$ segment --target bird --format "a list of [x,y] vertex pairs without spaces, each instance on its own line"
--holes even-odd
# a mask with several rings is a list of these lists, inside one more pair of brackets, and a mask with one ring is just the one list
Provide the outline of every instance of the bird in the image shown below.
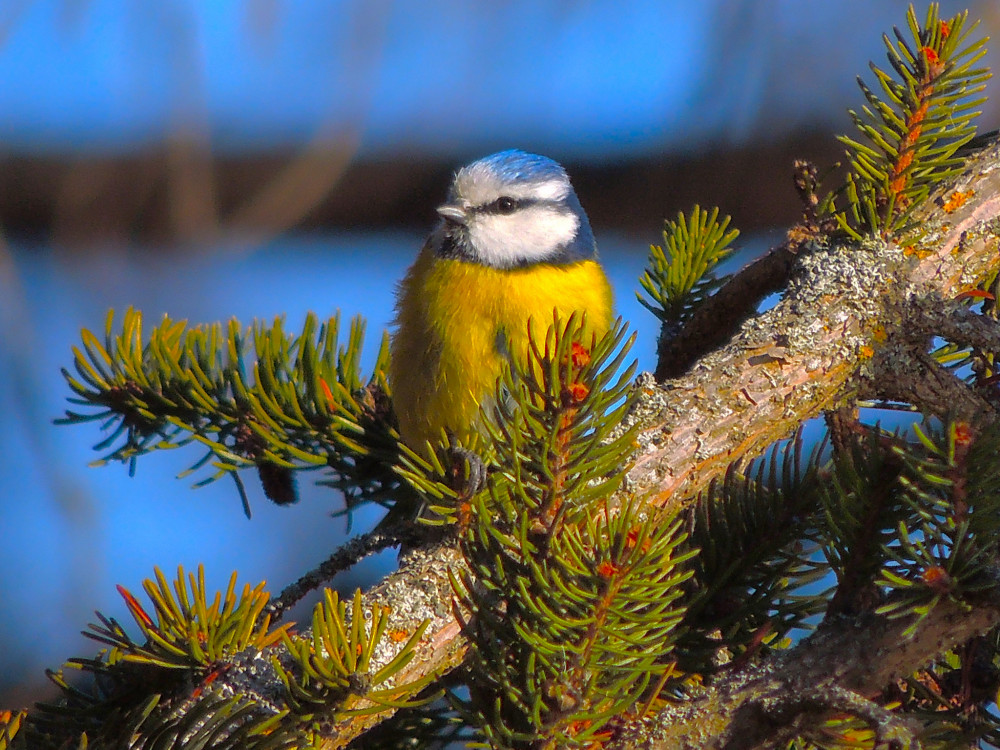
[[602,336],[611,326],[614,306],[612,288],[599,262],[593,229],[562,165],[547,157],[511,148],[479,159],[456,171],[444,204],[436,208],[440,219],[398,287],[388,377],[402,441],[415,451],[426,453],[445,438],[453,445],[465,445],[482,427],[483,412],[493,403],[498,379],[506,363],[526,361],[530,335],[540,343],[557,315],[564,324],[575,311],[584,313],[584,335]]

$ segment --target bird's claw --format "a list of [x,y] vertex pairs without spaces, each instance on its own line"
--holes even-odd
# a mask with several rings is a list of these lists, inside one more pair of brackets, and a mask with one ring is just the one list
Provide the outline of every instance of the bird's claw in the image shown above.
[[450,469],[451,487],[465,499],[473,497],[486,486],[488,471],[486,465],[480,456],[472,450],[456,445],[451,445],[448,450],[448,454],[451,461]]

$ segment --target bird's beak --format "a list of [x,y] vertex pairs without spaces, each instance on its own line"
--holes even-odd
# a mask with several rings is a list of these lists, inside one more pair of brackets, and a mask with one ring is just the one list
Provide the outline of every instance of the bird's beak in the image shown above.
[[465,225],[467,220],[467,210],[464,206],[455,204],[445,204],[437,208],[437,212],[447,221],[453,223],[461,225]]

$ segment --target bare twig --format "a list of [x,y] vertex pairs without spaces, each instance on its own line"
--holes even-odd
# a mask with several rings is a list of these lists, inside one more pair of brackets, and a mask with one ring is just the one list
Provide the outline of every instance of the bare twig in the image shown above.
[[340,547],[325,561],[282,590],[281,594],[268,605],[267,611],[275,622],[279,621],[285,612],[308,593],[369,556],[385,549],[403,544],[415,544],[418,540],[418,535],[412,523],[385,529],[379,529],[354,537]]

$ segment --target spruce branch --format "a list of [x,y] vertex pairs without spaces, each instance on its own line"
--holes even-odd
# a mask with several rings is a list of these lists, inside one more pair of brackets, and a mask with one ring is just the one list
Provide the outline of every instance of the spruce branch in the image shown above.
[[[337,593],[326,588],[323,601],[315,606],[310,637],[296,638],[283,631],[282,638],[291,660],[302,670],[300,674],[287,670],[275,658],[275,667],[287,690],[288,704],[291,712],[311,725],[311,731],[321,738],[332,715],[344,718],[358,715],[378,713],[388,707],[396,709],[423,705],[434,699],[435,695],[416,697],[437,675],[429,674],[414,682],[398,681],[394,679],[413,658],[414,649],[427,625],[426,620],[398,646],[396,634],[388,638],[388,606],[365,612],[360,589],[355,592],[349,614],[345,603],[339,600]],[[387,658],[376,658],[378,649],[391,651]]]
[[631,709],[656,685],[658,691],[672,674],[671,634],[680,621],[685,561],[693,554],[679,550],[683,538],[676,520],[643,513],[635,501],[611,513],[605,501],[621,477],[619,468],[631,451],[631,434],[609,437],[627,406],[632,367],[619,372],[629,344],[620,320],[604,338],[585,341],[579,315],[564,323],[555,319],[544,343],[531,340],[528,362],[505,373],[498,387],[508,398],[499,400],[491,430],[499,460],[486,491],[474,496],[460,545],[470,570],[455,582],[469,616],[464,625],[471,644],[469,675],[471,698],[465,711],[493,746],[581,747],[609,736],[608,720]]
[[[1000,599],[994,596],[979,600],[973,609],[951,602],[944,602],[930,613],[908,637],[903,635],[909,624],[907,620],[891,620],[873,615],[831,618],[810,637],[775,658],[720,677],[697,701],[667,706],[659,716],[631,723],[614,741],[607,744],[608,750],[727,750],[770,747],[784,727],[768,712],[773,700],[798,693],[808,694],[819,686],[838,685],[859,696],[877,695],[884,687],[932,662],[942,651],[964,643],[976,634],[988,632],[1000,616]],[[952,717],[948,714],[937,717],[947,723]],[[928,745],[939,749],[954,745]],[[844,736],[835,746],[844,746]],[[706,737],[705,727],[713,727]]]
[[61,425],[97,421],[111,434],[94,447],[105,454],[95,465],[113,461],[125,462],[133,473],[138,458],[146,453],[195,443],[204,447],[205,455],[179,476],[185,476],[210,464],[215,472],[197,484],[202,485],[227,475],[235,478],[247,514],[250,508],[238,471],[256,466],[266,491],[277,503],[294,500],[291,472],[329,468],[332,475],[324,482],[345,492],[349,505],[365,500],[384,501],[398,491],[398,482],[391,469],[396,460],[398,439],[393,428],[385,374],[389,348],[384,336],[372,375],[363,381],[359,364],[365,328],[361,319],[352,320],[346,344],[339,342],[339,315],[320,325],[315,315],[308,314],[300,336],[286,334],[280,317],[269,326],[257,321],[245,329],[237,322],[192,327],[166,317],[144,338],[142,314],[130,308],[123,316],[120,332],[115,333],[114,312],[108,312],[103,343],[87,329],[82,332],[83,348],[74,348],[76,375],[62,371],[75,395],[70,401],[85,408],[81,411],[68,410]]
[[[901,316],[906,300],[947,298],[994,276],[1000,264],[996,252],[1000,210],[1000,179],[993,167],[998,148],[995,144],[970,158],[963,172],[936,188],[912,216],[925,229],[921,242],[900,249],[877,244],[862,259],[835,246],[808,242],[799,252],[797,269],[784,298],[775,307],[748,320],[726,345],[702,358],[685,376],[665,382],[661,392],[653,380],[640,377],[637,387],[650,396],[633,414],[641,429],[639,454],[629,476],[633,489],[656,488],[657,498],[689,496],[688,490],[724,473],[734,457],[761,454],[770,444],[793,433],[804,416],[815,416],[867,388],[873,357],[898,339],[908,340],[915,320]],[[971,190],[975,196],[949,213],[941,213],[939,200],[957,190]],[[719,373],[726,373],[726,387],[718,388]]]
[[996,499],[1000,485],[1000,465],[995,450],[1000,441],[1000,428],[994,422],[979,429],[965,422],[952,422],[941,428],[914,426],[918,442],[911,446],[897,445],[896,452],[906,467],[899,480],[910,514],[910,522],[898,529],[898,540],[889,551],[890,557],[878,583],[889,591],[890,600],[877,611],[892,617],[914,617],[912,628],[943,598],[966,599],[993,585],[992,574],[997,561],[1000,526],[1000,502]]
[[[996,275],[999,225],[993,220],[1000,212],[1000,181],[991,168],[998,151],[996,145],[974,157],[962,175],[938,187],[915,215],[928,231],[918,247],[848,255],[814,245],[801,254],[800,269],[784,300],[773,309],[748,322],[729,345],[701,360],[688,375],[657,388],[650,378],[637,383],[644,395],[633,412],[640,425],[640,455],[629,475],[632,490],[655,486],[657,499],[669,506],[684,502],[685,490],[722,470],[711,457],[760,453],[764,440],[749,447],[792,410],[797,421],[848,400],[867,382],[874,354],[888,349],[897,338],[909,341],[911,327],[921,328],[917,316],[900,317],[903,301],[941,299]],[[997,614],[989,603],[956,605],[941,600],[912,635],[925,651],[911,662],[910,671],[927,663],[947,643],[956,643],[989,629]],[[677,740],[686,734],[700,737],[697,728],[721,715],[717,706],[689,722],[668,711],[645,738],[670,735],[661,747],[684,747]],[[937,197],[972,189],[974,199],[943,215]],[[884,648],[895,650],[911,620],[903,618]],[[962,634],[942,639],[942,633],[961,618]],[[742,668],[734,673],[733,685],[744,684],[747,674]],[[725,746],[721,739],[717,745],[691,741],[690,747]],[[719,389],[718,373],[726,373],[724,389]],[[813,673],[802,684],[815,684]],[[787,667],[797,663],[790,654]],[[850,372],[841,380],[845,364]]]
[[1000,399],[998,357],[1000,353],[1000,329],[996,299],[998,279],[994,277],[985,279],[973,289],[962,291],[954,300],[940,301],[938,305],[923,304],[920,318],[926,321],[925,335],[945,340],[929,354],[935,361],[953,373],[956,378],[971,386],[970,392],[985,403],[975,412],[990,411],[1000,412]]
[[719,208],[704,211],[696,204],[687,218],[683,212],[679,213],[676,221],[666,221],[663,233],[663,246],[651,245],[646,271],[639,280],[643,291],[635,293],[639,301],[661,321],[661,330],[658,343],[659,359],[663,361],[672,341],[694,314],[724,283],[714,275],[713,269],[731,253],[730,243],[740,234],[736,229],[727,231],[730,216],[718,220]]
[[891,73],[871,64],[878,86],[876,92],[859,77],[858,82],[866,102],[860,111],[849,111],[859,135],[838,138],[847,148],[850,170],[844,185],[825,199],[816,213],[834,215],[841,229],[858,241],[867,236],[894,237],[912,224],[910,215],[936,185],[960,171],[963,161],[955,153],[974,137],[976,110],[986,99],[975,96],[983,91],[990,74],[987,69],[974,67],[985,54],[985,38],[969,40],[978,23],[967,24],[967,11],[948,19],[940,19],[938,3],[931,3],[921,25],[911,4],[907,13],[908,36],[894,28],[895,41],[883,35]]
[[187,581],[181,568],[171,587],[159,569],[155,569],[155,581],[146,580],[142,586],[154,605],[155,618],[148,614],[136,597],[122,587],[118,588],[132,616],[145,638],[145,644],[136,643],[115,620],[98,615],[102,625],[91,625],[87,636],[112,648],[111,660],[119,658],[116,654],[129,661],[167,668],[207,667],[247,648],[263,650],[279,641],[287,626],[271,629],[270,616],[263,613],[269,599],[261,582],[252,590],[245,584],[240,595],[236,595],[236,573],[231,576],[224,597],[216,593],[211,603],[205,583],[203,567],[199,566],[197,574],[189,574]]
[[803,234],[792,231],[785,242],[752,261],[740,271],[720,280],[719,289],[692,309],[683,326],[668,337],[661,337],[658,346],[657,366],[654,375],[658,381],[679,377],[685,373],[697,359],[721,346],[730,338],[741,323],[755,312],[760,302],[769,294],[780,291],[786,285],[798,252],[807,239],[816,239],[814,234]]
[[[329,589],[314,611],[310,637],[294,636],[288,624],[274,628],[264,610],[269,597],[262,584],[236,595],[236,576],[232,576],[225,594],[209,595],[201,568],[196,576],[179,570],[177,579],[170,584],[157,569],[156,580],[143,583],[154,608],[152,615],[126,590],[119,588],[144,640],[134,640],[116,620],[102,616],[86,635],[108,647],[93,659],[71,659],[65,666],[89,676],[91,682],[77,687],[62,671],[49,674],[62,693],[58,702],[39,705],[18,735],[33,748],[53,748],[92,741],[119,747],[118,737],[129,736],[131,748],[179,748],[208,744],[221,750],[290,750],[322,741],[330,723],[362,717],[387,709],[423,705],[436,697],[423,691],[437,676],[429,673],[415,680],[402,679],[402,672],[413,658],[428,621],[419,622],[411,632],[390,628],[390,606],[383,604],[368,611],[358,590],[349,609]],[[267,674],[270,685],[251,689],[243,669],[258,678]],[[22,720],[10,717],[11,735]]]
[[689,672],[703,673],[716,671],[720,648],[726,648],[726,658],[745,658],[765,643],[780,643],[792,629],[805,627],[808,619],[822,612],[823,597],[803,596],[801,591],[827,573],[817,562],[815,533],[820,507],[817,479],[821,452],[819,448],[804,457],[800,434],[776,444],[745,473],[734,463],[722,482],[713,482],[686,513],[690,547],[699,550],[691,565],[694,575],[687,585],[686,611],[676,650],[680,667]]
[[[268,597],[261,584],[252,589],[246,584],[238,596],[234,573],[224,594],[209,595],[202,568],[187,576],[181,568],[171,585],[157,569],[155,581],[147,580],[143,586],[154,607],[151,615],[130,592],[118,587],[145,640],[135,641],[117,621],[97,613],[100,622],[84,634],[107,647],[95,658],[70,659],[62,670],[48,674],[61,693],[57,702],[39,704],[29,716],[21,734],[28,748],[54,748],[72,745],[120,746],[122,737],[128,737],[130,748],[182,748],[209,742],[220,749],[287,750],[300,746],[303,733],[296,725],[283,723],[285,712],[260,695],[218,692],[223,678],[245,654],[260,655],[282,639],[288,626],[271,628],[269,617],[262,613]],[[89,679],[79,686],[67,678],[66,670],[78,671]]]
[[[1000,213],[1000,175],[991,167],[998,157],[996,146],[976,155],[960,178],[945,184],[928,199],[920,216],[926,230],[920,247],[903,251],[887,248],[875,253],[840,253],[815,245],[804,247],[799,271],[784,301],[748,323],[729,345],[703,359],[686,377],[658,385],[650,376],[641,376],[635,385],[636,401],[619,429],[636,428],[637,457],[622,487],[627,492],[649,492],[654,505],[679,506],[725,471],[735,458],[755,456],[803,421],[848,398],[867,378],[873,354],[916,323],[898,316],[903,299],[948,297],[995,273],[1000,257],[997,225],[990,220]],[[411,679],[452,669],[461,659],[467,644],[451,608],[451,580],[465,569],[454,548],[445,544],[408,553],[401,569],[365,596],[365,605],[394,604],[389,628],[409,632],[427,618],[432,620],[400,678]],[[941,629],[954,624],[955,608],[946,600],[932,610],[914,637],[929,633],[917,652],[906,647],[908,674],[940,653]],[[338,723],[339,739],[323,741],[323,747],[340,747],[392,713],[391,708],[382,713],[349,718]],[[962,638],[988,631],[993,611],[985,602],[961,611]],[[958,190],[975,192],[970,200],[943,217],[934,197]],[[220,690],[232,684],[243,693],[247,673],[236,667],[214,680]],[[904,618],[884,641],[895,649],[907,624]],[[873,649],[887,648],[855,633],[851,636]],[[794,660],[786,666],[794,673]]]
[[[1000,351],[1000,327],[996,318],[995,306],[990,310],[975,311],[969,305],[992,301],[992,294],[983,290],[966,290],[953,300],[913,300],[914,305],[923,302],[918,310],[914,310],[925,327],[923,333],[927,336],[935,335],[957,344],[965,353],[974,348],[986,353]],[[952,354],[939,356],[937,352],[942,351],[943,347],[935,352],[936,358],[952,367],[959,367],[970,363],[969,359]]]
[[[885,249],[872,253],[846,253],[811,244],[804,247],[794,282],[779,305],[748,322],[730,344],[704,358],[687,376],[658,385],[648,374],[636,379],[634,403],[617,430],[633,429],[638,452],[621,488],[626,494],[646,493],[654,505],[675,508],[687,504],[737,458],[759,456],[773,441],[791,433],[801,422],[849,398],[865,381],[874,354],[918,322],[898,317],[903,299],[947,298],[993,274],[1000,265],[1000,226],[990,220],[1000,214],[1000,174],[992,167],[999,155],[996,145],[974,156],[961,176],[937,189],[917,215],[925,227],[923,244],[914,250]],[[364,596],[365,606],[393,605],[389,628],[410,633],[425,620],[430,620],[409,664],[401,671],[400,679],[411,680],[452,670],[462,659],[468,645],[452,607],[452,581],[468,569],[453,545],[447,543],[410,550],[401,561],[401,568]],[[996,613],[985,600],[968,610],[945,600],[933,609],[914,635],[916,649],[899,637],[909,624],[905,618],[888,626],[884,641],[875,641],[863,630],[850,632],[829,652],[857,667],[891,670],[866,683],[875,691],[892,681],[884,676],[910,674],[940,653],[942,643],[954,643],[989,630]],[[342,747],[394,712],[390,710],[346,719],[337,724],[338,738],[323,740],[324,748]],[[943,217],[935,198],[958,190],[975,192],[969,201]],[[244,671],[234,668],[216,679],[220,689],[229,684],[244,692]],[[902,642],[905,656],[869,665],[871,653],[897,653]],[[696,724],[678,724],[680,730],[695,738],[707,719],[702,713]],[[852,662],[845,644],[864,644],[864,657]],[[733,672],[735,682],[745,679],[750,663]],[[959,624],[961,632],[943,639],[943,631]],[[725,724],[733,718],[724,709],[715,715]],[[789,676],[796,675],[795,660],[790,658],[786,664]]]
[[731,253],[730,244],[740,235],[737,229],[727,231],[730,216],[718,220],[719,208],[704,211],[696,204],[687,218],[683,212],[679,213],[676,221],[666,221],[663,233],[663,246],[651,245],[648,266],[639,283],[647,296],[637,292],[637,299],[671,330],[681,327],[696,306],[718,289],[721,283],[712,272],[713,268]]
[[0,710],[0,750],[10,750],[15,747],[14,742],[18,735],[24,725],[24,720],[27,714],[27,711],[20,711]]
[[[357,750],[376,747],[380,750],[413,750],[417,748],[436,750],[473,746],[480,738],[475,729],[465,721],[460,713],[445,696],[430,703],[399,711],[391,718],[374,727],[348,747]],[[459,689],[464,683],[464,670],[460,668],[441,679],[441,687],[447,689]]]
[[[791,741],[813,748],[884,747],[888,750],[922,750],[923,746],[918,739],[919,725],[854,692],[835,685],[826,685],[778,696],[761,707],[762,718],[757,735],[749,733],[734,738],[730,745],[731,750],[746,750],[766,744],[773,746]],[[826,719],[834,713],[836,718]]]
[[889,687],[884,693],[886,699],[900,704],[903,710],[925,723],[931,731],[925,732],[926,743],[933,747],[953,747],[957,739],[971,745],[978,741],[988,747],[996,746],[1000,737],[1000,725],[990,706],[996,695],[1000,673],[997,667],[998,631],[995,627],[989,634],[975,637],[936,660],[931,668],[920,670]]
[[[932,3],[921,27],[911,5],[906,21],[912,42],[896,29],[897,43],[884,36],[889,62],[898,79],[872,64],[883,98],[858,79],[868,105],[850,113],[860,133],[855,137],[843,136],[851,168],[843,184],[820,200],[816,194],[819,170],[803,162],[796,162],[795,186],[806,205],[805,224],[790,230],[788,240],[728,279],[715,294],[703,299],[691,310],[682,326],[664,326],[660,341],[656,374],[659,380],[683,375],[697,358],[723,344],[739,323],[750,316],[764,297],[784,286],[800,248],[838,226],[855,240],[877,235],[886,240],[915,225],[911,212],[925,201],[933,187],[962,171],[962,149],[974,138],[976,109],[985,99],[973,97],[984,89],[990,71],[973,66],[984,56],[986,39],[969,40],[977,24],[967,24],[967,12],[942,21],[936,3]],[[969,198],[968,190],[956,189],[938,200],[949,214]]]
[[[494,466],[494,458],[488,441],[474,433],[467,445],[460,446],[450,445],[447,436],[442,436],[441,441],[436,447],[428,444],[427,451],[419,453],[401,442],[399,463],[395,470],[399,476],[415,493],[419,501],[419,507],[416,512],[419,523],[426,526],[446,527],[458,521],[472,494],[481,489],[485,477],[470,483],[470,479],[474,473],[472,461],[488,461]],[[482,475],[488,471],[483,463]]]
[[902,462],[884,446],[887,436],[879,430],[872,430],[858,438],[835,457],[828,481],[821,483],[819,489],[823,510],[823,524],[820,532],[824,555],[837,579],[835,592],[828,604],[827,614],[855,613],[867,611],[880,603],[882,592],[875,586],[875,579],[892,555],[891,547],[899,526],[912,521],[912,513],[902,498],[898,481]]

